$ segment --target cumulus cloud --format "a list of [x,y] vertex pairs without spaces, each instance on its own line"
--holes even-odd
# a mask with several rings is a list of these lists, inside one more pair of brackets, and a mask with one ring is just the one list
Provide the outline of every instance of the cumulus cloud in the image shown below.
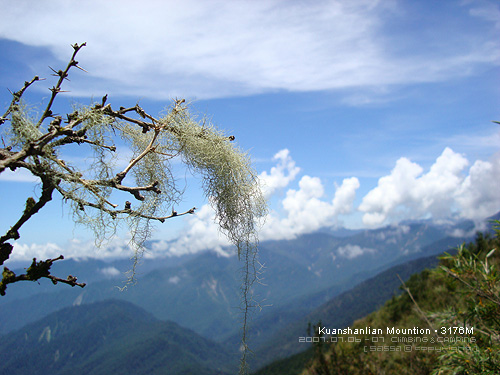
[[[292,189],[288,190],[285,198],[281,203],[287,215],[284,219],[280,220],[277,225],[281,226],[280,231],[284,234],[286,238],[294,237],[299,234],[310,232],[323,226],[326,220],[332,216],[333,212],[333,206],[328,202],[320,199],[324,196],[324,188],[319,178],[307,176],[302,177],[299,183],[299,190]],[[268,231],[266,235],[272,235]],[[277,230],[273,227],[272,231]]]
[[[288,239],[328,226],[335,224],[335,219],[340,215],[349,214],[352,210],[355,197],[355,191],[360,187],[358,179],[354,177],[344,179],[341,185],[335,187],[335,193],[332,200],[325,199],[325,188],[319,178],[306,175],[299,180],[298,189],[291,188],[287,190],[285,196],[280,203],[283,212],[280,214],[274,210],[266,217],[265,222],[259,233],[260,240],[281,239]],[[176,255],[209,249],[213,249],[224,256],[231,255],[224,252],[224,247],[230,244],[224,234],[220,232],[216,223],[215,213],[211,206],[207,204],[201,207],[197,214],[189,218],[185,229],[176,240],[169,242],[164,241],[153,245],[154,252],[164,251]],[[284,149],[276,153],[273,159],[277,164],[268,171],[264,171],[259,176],[263,183],[265,193],[268,198],[281,189],[288,187],[298,174],[300,170],[291,156],[289,150]]]
[[[477,63],[494,63],[498,57],[499,44],[495,35],[473,34],[473,28],[435,24],[432,34],[432,49],[409,29],[401,30],[396,40],[382,27],[388,14],[401,24],[414,15],[398,8],[399,4],[392,1],[363,0],[303,2],[264,1],[186,0],[181,2],[124,0],[119,3],[98,1],[70,2],[62,0],[38,1],[18,0],[2,7],[3,18],[0,27],[0,37],[32,46],[48,48],[58,59],[68,56],[67,41],[88,42],[88,47],[79,58],[89,73],[83,81],[76,74],[68,84],[73,96],[101,95],[105,93],[164,99],[180,96],[207,98],[252,94],[278,90],[305,91],[355,87],[369,87],[441,80],[446,77],[465,74]],[[388,53],[388,45],[408,51],[405,56]],[[46,62],[35,62],[36,68],[46,68]],[[495,19],[482,17],[485,23],[499,22]],[[477,9],[470,13],[476,18],[483,13]],[[455,37],[453,43],[448,42],[451,35]]]
[[479,160],[474,163],[470,169],[469,174],[462,183],[457,195],[457,202],[461,208],[461,215],[464,217],[477,220],[493,215],[500,209],[500,196],[498,193],[498,181],[500,181],[500,154],[496,154],[491,161],[483,161]]
[[341,185],[337,186],[333,200],[329,201],[324,198],[325,194],[324,186],[319,178],[304,175],[299,182],[299,190],[289,189],[286,194],[286,196],[281,203],[284,213],[281,217],[277,212],[271,212],[267,218],[265,224],[260,233],[262,240],[273,239],[290,239],[302,234],[311,232],[327,226],[332,226],[339,215],[350,213],[352,209],[356,190],[360,187],[358,179],[354,177],[344,179]]
[[[223,256],[230,256],[224,249],[231,244],[225,235],[219,230],[214,209],[209,204],[205,204],[185,221],[185,227],[180,232],[178,237],[172,241],[162,241],[154,242],[151,247],[143,256],[148,257],[153,257],[166,254],[173,255],[179,255],[207,250],[214,250]],[[64,251],[56,244],[28,244],[16,243],[15,259],[28,259],[34,256],[56,257],[62,253],[69,257],[81,257],[83,253],[87,256],[112,257],[130,255],[133,251],[128,245],[129,239],[114,238],[113,240],[97,251],[91,241],[84,243],[76,239],[71,241]],[[290,154],[289,150],[283,149],[276,153],[273,158],[277,164],[271,168],[269,172],[265,171],[261,173],[259,177],[264,193],[268,198],[279,190],[288,186],[290,182],[294,180],[300,170],[296,165]],[[295,198],[304,202],[308,217],[314,218],[313,212],[318,213],[314,223],[305,226],[307,220],[303,214],[302,225],[297,220],[293,225],[293,230],[307,231],[307,228],[312,227],[316,228],[322,220],[319,210],[322,203],[313,197],[323,194],[320,182],[318,186],[319,179],[311,179],[307,176],[301,183],[301,188],[298,192],[288,191],[285,205],[295,214],[299,211],[293,208]],[[351,198],[345,187],[340,187],[341,191],[340,196],[345,198],[337,198],[339,211],[346,211],[345,200]],[[322,191],[313,191],[318,189]]]
[[267,199],[277,190],[286,187],[290,182],[294,180],[297,175],[300,171],[300,168],[296,166],[295,162],[291,157],[288,149],[283,149],[274,155],[273,160],[278,161],[277,165],[271,168],[270,172],[264,171],[259,175],[259,179],[261,182],[262,189]]
[[405,158],[400,158],[390,174],[379,179],[377,186],[365,195],[359,207],[360,211],[364,212],[363,223],[368,226],[378,226],[404,219],[417,219],[427,217],[437,219],[451,217],[458,213],[462,217],[477,220],[482,219],[497,212],[500,208],[500,200],[494,186],[495,182],[500,179],[500,159],[497,155],[492,162],[476,161],[470,169],[466,177],[463,173],[470,162],[463,156],[446,147],[427,173],[423,173],[423,167]]
[[179,255],[187,253],[192,253],[208,249],[217,251],[221,255],[225,256],[230,255],[225,252],[223,248],[230,245],[230,243],[223,233],[221,233],[216,223],[216,217],[214,209],[208,204],[204,204],[195,214],[187,220],[186,229],[182,231],[178,238],[167,246],[168,253],[174,255]]
[[12,253],[9,259],[14,261],[23,260],[27,260],[32,259],[35,257],[38,259],[44,259],[53,258],[57,257],[62,254],[62,249],[59,245],[50,242],[45,244],[38,244],[34,243],[30,244],[25,244],[16,242]]
[[360,186],[359,180],[355,177],[343,179],[341,186],[337,186],[334,198],[332,203],[334,208],[334,215],[347,214],[351,213],[353,207],[353,203],[355,198],[356,191]]
[[[500,205],[497,183],[500,179],[500,152],[487,161],[478,160],[467,170],[470,163],[465,157],[446,147],[426,173],[422,166],[403,157],[398,160],[390,173],[380,178],[377,185],[364,196],[358,208],[364,214],[362,218],[364,224],[371,227],[397,223],[402,220],[423,218],[444,219],[457,216],[479,221],[499,211]],[[259,175],[266,184],[266,195],[270,197],[281,189],[287,189],[283,198],[268,215],[259,235],[261,240],[293,239],[299,235],[337,224],[342,215],[353,214],[356,192],[361,182],[355,177],[345,178],[340,185],[335,184],[332,200],[320,178],[307,175],[302,176],[295,187],[289,187],[301,170],[285,148],[274,155],[275,166]],[[148,257],[193,253],[209,249],[217,251],[221,256],[230,256],[226,248],[230,243],[217,226],[214,209],[207,203],[197,211],[196,215],[190,216],[185,220],[185,227],[174,241],[156,241],[144,256]],[[64,246],[53,243],[35,244],[15,243],[12,259],[19,260],[52,258],[63,254],[68,257],[79,258],[89,256],[108,258],[130,256],[133,250],[128,246],[129,238],[116,237],[101,249],[95,249],[93,241],[72,240]],[[375,250],[352,245],[338,248],[337,255],[352,259]],[[384,234],[378,234],[379,238],[389,243],[408,231],[410,227],[401,225]]]
[[[150,258],[166,254],[173,255],[179,255],[211,249],[216,251],[223,256],[230,255],[223,249],[231,244],[217,226],[215,211],[210,204],[205,204],[186,220],[186,225],[175,240],[154,242],[144,256]],[[63,249],[55,243],[39,244],[30,244],[16,243],[13,259],[22,260],[30,259],[34,256],[44,258],[56,257],[62,254],[68,257],[96,256],[103,258],[130,256],[134,252],[129,246],[130,237],[122,238],[116,237],[100,249],[96,250],[93,241],[83,242],[75,238]],[[277,163],[270,170],[263,172],[258,176],[264,193],[267,199],[279,190],[287,187],[296,177],[300,170],[292,158],[288,149],[282,149],[274,155],[273,160]],[[340,207],[349,196],[349,192],[342,192],[341,195],[348,195],[338,203],[340,211],[345,211],[345,207]],[[310,192],[300,190],[298,200],[305,194],[309,196]],[[289,205],[294,203],[292,195],[287,201]],[[309,202],[306,207],[314,206],[314,202]]]

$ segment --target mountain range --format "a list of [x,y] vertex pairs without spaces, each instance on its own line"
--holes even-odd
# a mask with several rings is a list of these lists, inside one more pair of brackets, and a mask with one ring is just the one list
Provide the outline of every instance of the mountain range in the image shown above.
[[233,374],[236,368],[236,358],[228,353],[218,344],[172,322],[163,322],[158,320],[151,314],[128,302],[115,300],[107,300],[100,302],[62,309],[3,338],[0,343],[0,373],[5,374],[59,375],[86,374],[104,375],[111,374],[151,374],[166,373],[175,375],[200,374]]
[[[328,230],[301,236],[293,240],[262,242],[259,249],[259,261],[263,265],[262,284],[255,284],[254,293],[263,310],[255,313],[250,326],[250,347],[255,352],[254,368],[305,349],[298,341],[298,337],[305,335],[307,325],[327,316],[332,318],[331,326],[346,325],[372,311],[399,292],[399,281],[394,274],[399,273],[403,279],[433,264],[437,255],[473,238],[474,223],[467,221],[450,224],[438,224],[427,221],[407,223],[375,230],[343,231],[340,235]],[[208,251],[200,254],[151,260],[145,259],[139,270],[138,283],[121,292],[124,272],[131,267],[129,261],[117,260],[107,262],[91,259],[57,261],[53,267],[53,274],[64,276],[74,274],[88,284],[84,289],[54,286],[50,283],[19,283],[9,286],[6,296],[0,299],[2,341],[16,334],[28,324],[44,319],[59,310],[66,311],[94,304],[99,301],[119,300],[131,303],[149,313],[151,318],[177,325],[219,345],[234,359],[239,357],[237,351],[240,339],[241,317],[239,293],[241,263],[234,257],[224,257]],[[227,368],[210,364],[209,369],[219,368],[225,372]]]

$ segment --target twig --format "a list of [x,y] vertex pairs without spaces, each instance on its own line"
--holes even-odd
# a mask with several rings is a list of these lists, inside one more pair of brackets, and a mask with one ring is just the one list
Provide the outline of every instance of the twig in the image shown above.
[[7,232],[4,236],[0,237],[0,245],[10,239],[18,240],[20,236],[18,232],[22,225],[41,209],[44,205],[52,199],[52,193],[54,190],[56,185],[53,180],[46,176],[42,175],[42,192],[40,197],[37,202],[31,197],[27,199],[26,204],[25,210],[20,218]]
[[25,81],[23,88],[22,88],[18,91],[14,93],[12,93],[13,97],[12,101],[4,115],[0,118],[0,125],[1,125],[9,118],[7,117],[11,112],[12,108],[14,107],[16,103],[18,103],[20,99],[28,87],[32,85],[35,81],[37,81],[42,80],[37,76],[36,76],[30,81]]
[[[413,302],[415,304],[417,311],[421,317],[425,320],[434,333],[433,332],[434,336],[438,337],[436,331],[431,323],[427,317],[420,308],[418,304],[412,295],[409,288],[406,285],[402,279],[399,274],[396,274],[399,279],[401,282],[405,291],[406,291]],[[442,347],[445,344],[441,343]]]
[[41,127],[40,126],[46,118],[51,116],[52,114],[51,108],[55,99],[56,95],[61,91],[61,86],[64,80],[68,76],[68,72],[73,66],[83,70],[82,68],[78,66],[78,62],[75,59],[76,55],[82,47],[86,46],[86,42],[79,45],[76,42],[73,46],[74,51],[70,61],[64,71],[60,70],[57,73],[59,79],[57,83],[54,87],[50,89],[52,93],[51,97],[49,101],[45,110],[37,123],[37,127]]
[[20,281],[36,281],[42,278],[47,278],[51,280],[53,284],[57,284],[59,282],[73,286],[85,287],[86,283],[78,283],[77,278],[71,275],[64,279],[54,276],[50,274],[50,269],[54,261],[65,259],[61,254],[59,257],[52,259],[48,259],[45,261],[41,261],[37,262],[35,258],[25,274],[17,275],[5,266],[0,283],[0,295],[4,296],[8,284]]

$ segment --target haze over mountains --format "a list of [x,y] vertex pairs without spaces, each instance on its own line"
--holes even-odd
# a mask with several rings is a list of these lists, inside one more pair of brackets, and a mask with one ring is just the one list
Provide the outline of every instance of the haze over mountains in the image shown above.
[[[263,265],[262,284],[255,284],[255,296],[264,308],[253,316],[250,334],[250,345],[255,352],[255,364],[260,366],[273,360],[302,350],[297,340],[299,335],[305,335],[307,323],[320,319],[330,319],[331,326],[346,325],[372,311],[398,291],[399,283],[394,273],[406,277],[434,264],[436,255],[472,238],[474,223],[465,220],[454,224],[436,224],[429,221],[420,221],[378,229],[336,233],[327,230],[301,236],[293,240],[263,242],[260,247],[259,261]],[[73,314],[72,309],[99,301],[122,300],[144,309],[149,320],[169,321],[221,346],[230,357],[238,359],[238,351],[241,317],[239,293],[241,264],[236,257],[224,257],[208,251],[199,254],[150,260],[145,259],[139,269],[138,282],[122,291],[124,272],[130,269],[131,263],[127,260],[101,261],[93,259],[59,261],[54,264],[52,273],[64,277],[70,274],[77,275],[80,281],[89,283],[84,289],[68,287],[64,285],[53,286],[50,282],[32,283],[20,283],[9,285],[6,296],[0,299],[0,308],[3,318],[0,322],[0,333],[10,340],[18,340],[23,327],[66,307],[66,316]],[[206,368],[226,370],[219,364],[211,364]],[[117,302],[119,310],[130,305]],[[370,288],[377,284],[376,293]]]
[[236,368],[237,357],[232,356],[219,345],[198,335],[194,332],[171,322],[161,322],[142,309],[127,302],[115,300],[108,300],[100,302],[66,308],[52,314],[4,338],[0,344],[0,373],[54,375],[85,374],[154,374],[158,373],[181,374],[227,374]]

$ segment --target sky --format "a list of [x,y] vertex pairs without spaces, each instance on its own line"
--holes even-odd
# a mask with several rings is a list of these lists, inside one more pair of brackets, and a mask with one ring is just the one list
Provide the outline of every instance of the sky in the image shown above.
[[[63,87],[68,92],[58,98],[57,108],[68,113],[75,102],[86,104],[106,94],[113,107],[139,104],[150,114],[158,114],[176,98],[187,98],[196,114],[209,116],[217,127],[236,137],[237,146],[250,154],[271,208],[259,235],[261,240],[289,239],[327,227],[375,228],[408,220],[431,219],[441,221],[464,219],[479,221],[500,211],[500,126],[491,121],[500,120],[500,4],[494,0],[426,1],[395,0],[303,1],[265,0],[107,1],[0,1],[0,104],[6,108],[11,99],[9,90],[16,91],[35,74],[48,79],[31,87],[25,98],[35,104],[48,102],[48,88],[56,84],[49,68],[64,68],[72,52],[71,44],[87,42],[76,58],[87,73],[74,70]],[[105,247],[96,251],[89,231],[73,225],[69,209],[57,198],[21,229],[21,239],[16,242],[13,259],[64,255],[105,257],[130,255],[125,249],[129,240],[126,232],[111,240]],[[198,214],[157,226],[149,256],[200,251],[208,247],[220,250],[227,242],[214,223],[212,210],[200,191],[199,178],[186,174],[185,210],[196,205]],[[4,172],[0,176],[0,231],[5,232],[23,208],[27,196],[40,192],[29,174]]]

